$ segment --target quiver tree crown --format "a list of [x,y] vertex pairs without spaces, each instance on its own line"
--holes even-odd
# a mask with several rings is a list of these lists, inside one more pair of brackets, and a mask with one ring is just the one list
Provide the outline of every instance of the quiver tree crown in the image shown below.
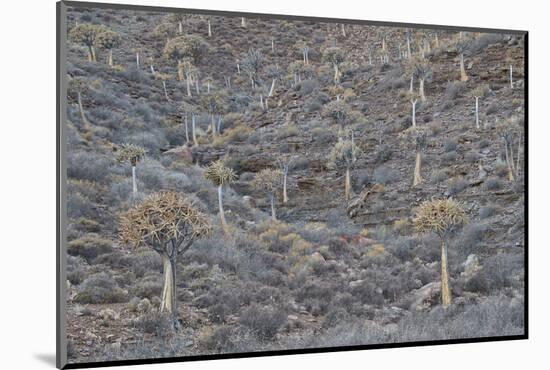
[[222,94],[218,93],[208,93],[201,96],[200,103],[201,107],[211,114],[217,114],[222,112],[224,104]]
[[334,146],[328,156],[328,161],[329,167],[335,168],[343,165],[348,168],[352,166],[359,156],[360,156],[361,152],[355,143],[348,139],[344,139],[340,138]]
[[217,186],[230,184],[234,182],[238,178],[234,171],[230,168],[226,166],[222,160],[217,161],[213,162],[205,169],[204,174],[205,178],[207,179]]
[[274,169],[267,168],[262,170],[256,174],[255,178],[251,182],[252,187],[256,190],[272,194],[280,187],[282,183],[283,175],[282,171]]
[[323,52],[323,60],[327,63],[329,63],[336,66],[340,66],[345,60],[346,59],[343,50],[338,47],[327,47]]
[[117,161],[121,163],[129,163],[134,166],[145,157],[145,149],[139,146],[132,144],[122,144],[121,148],[117,150],[115,156]]
[[416,216],[413,220],[413,223],[417,232],[422,233],[430,233],[432,232],[442,236],[452,230],[453,228],[461,226],[467,222],[467,216],[460,203],[452,199],[435,199],[423,202],[419,207]]
[[415,126],[417,127],[410,127],[400,133],[399,137],[403,143],[407,146],[411,146],[417,151],[423,151],[427,147],[428,143],[428,130],[424,127]]
[[121,42],[121,38],[119,34],[111,30],[107,29],[104,29],[97,33],[94,45],[100,48],[110,50],[119,47]]
[[186,58],[189,58],[191,63],[198,64],[206,55],[210,49],[210,45],[201,37],[196,35],[185,35],[176,37],[168,41],[164,49],[164,56],[170,59],[180,61]]
[[83,23],[71,28],[68,34],[68,38],[73,42],[78,43],[85,45],[89,47],[93,46],[99,33],[109,30],[107,28],[101,25],[96,25],[87,23]]
[[322,114],[323,117],[330,118],[334,120],[337,124],[343,125],[347,124],[351,118],[351,110],[347,103],[342,100],[335,100],[337,101],[332,101],[327,104],[323,107]]
[[138,204],[119,216],[119,232],[121,240],[125,243],[136,247],[146,245],[162,253],[166,244],[171,241],[183,249],[188,248],[193,241],[211,233],[212,228],[208,217],[197,208],[192,202],[175,192],[168,191],[151,194]]

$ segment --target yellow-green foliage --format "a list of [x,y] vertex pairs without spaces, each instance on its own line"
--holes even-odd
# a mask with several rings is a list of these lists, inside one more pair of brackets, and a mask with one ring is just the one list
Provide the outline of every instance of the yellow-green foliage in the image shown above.
[[244,141],[248,136],[252,129],[243,124],[239,124],[236,126],[228,129],[224,131],[223,135],[215,137],[212,144],[213,147],[218,148],[224,147],[226,145],[231,143],[240,142]]
[[413,221],[416,230],[420,233],[427,233],[432,232],[443,235],[455,226],[459,226],[465,224],[467,221],[467,217],[461,205],[456,201],[452,199],[443,199],[441,200],[435,199],[430,201],[426,201],[420,205]]
[[206,169],[204,173],[204,177],[216,185],[216,186],[228,184],[234,182],[237,178],[235,172],[230,168],[226,166],[222,160],[217,160],[219,161],[212,162]]
[[134,167],[138,162],[142,160],[145,155],[145,149],[139,146],[131,144],[123,144],[120,149],[116,153],[116,158],[118,162],[125,163],[129,163]]

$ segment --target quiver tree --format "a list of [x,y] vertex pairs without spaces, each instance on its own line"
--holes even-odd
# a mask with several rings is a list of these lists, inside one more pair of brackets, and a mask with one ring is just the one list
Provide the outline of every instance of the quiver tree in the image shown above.
[[303,62],[304,65],[308,65],[309,63],[309,54],[310,48],[306,42],[304,41],[298,41],[296,47],[297,45],[298,51],[299,49],[302,54]]
[[479,121],[479,99],[483,97],[488,93],[489,87],[486,85],[481,85],[476,88],[472,93],[473,96],[475,100],[475,118],[476,128],[478,129],[480,128]]
[[237,178],[237,177],[233,170],[225,165],[222,160],[217,160],[219,161],[212,162],[205,170],[204,174],[205,178],[212,182],[212,183],[218,187],[218,196],[219,210],[222,227],[225,232],[228,228],[224,213],[222,194],[223,196],[223,187],[234,182]]
[[277,190],[281,185],[281,180],[283,175],[280,170],[276,170],[267,168],[269,169],[264,169],[257,173],[251,184],[254,189],[258,191],[263,192],[267,195],[270,201],[271,209],[271,216],[272,220],[276,221],[275,202],[275,195]]
[[[523,134],[521,128],[517,121],[517,117],[513,117],[509,120],[505,121],[497,126],[497,131],[503,142],[506,163],[509,181],[515,181],[519,175],[522,136]],[[514,153],[514,147],[517,147],[516,153]]]
[[336,84],[340,83],[341,73],[340,67],[345,60],[345,55],[341,48],[335,47],[327,47],[323,52],[323,59],[326,63],[330,63],[334,70],[334,83]]
[[210,93],[202,96],[200,101],[201,105],[209,114],[211,118],[211,124],[212,136],[216,136],[217,132],[216,128],[215,115],[221,113],[223,109],[223,103],[222,96],[218,93]]
[[94,44],[99,48],[104,49],[108,51],[108,55],[107,62],[109,66],[113,67],[113,49],[119,47],[121,42],[121,39],[119,34],[115,32],[108,29],[104,29],[98,33]]
[[264,63],[264,59],[262,54],[260,50],[254,49],[249,49],[245,56],[242,59],[241,65],[244,72],[248,74],[251,82],[251,87],[253,91],[257,86],[261,85],[260,75],[262,71]]
[[296,158],[295,156],[283,155],[282,156],[278,158],[277,162],[281,172],[283,175],[283,202],[285,205],[288,201],[287,184],[288,186],[288,174],[294,161]]
[[416,127],[416,108],[419,97],[419,94],[413,91],[409,91],[406,95],[407,98],[411,105],[412,111],[411,110],[412,127]]
[[172,24],[168,23],[160,23],[160,24],[156,26],[153,30],[152,34],[157,38],[165,42],[165,44],[169,42],[170,40],[176,36],[176,30],[174,26]]
[[468,81],[469,77],[467,76],[465,67],[464,56],[467,52],[469,48],[469,44],[468,42],[463,40],[463,41],[458,42],[456,45],[456,50],[459,55],[460,61],[460,81],[464,82]]
[[272,80],[270,88],[268,93],[268,97],[272,96],[275,89],[275,85],[277,81],[278,80],[282,78],[283,74],[282,70],[277,66],[279,65],[268,65],[265,69],[265,75]]
[[196,75],[197,71],[196,67],[193,64],[189,58],[185,58],[178,62],[178,77],[181,82],[184,78],[186,82],[186,88],[187,96],[192,96],[191,90],[191,86],[192,78]]
[[[169,41],[168,41],[164,49],[164,56],[176,62],[178,66],[178,73],[180,81],[183,81],[184,67],[184,62],[190,66],[197,66],[209,51],[210,47],[200,36],[194,35],[177,36]],[[188,84],[188,96],[190,96],[189,82]]]
[[410,59],[412,55],[411,50],[411,46],[412,30],[409,28],[407,28],[404,33],[406,39],[407,51],[407,58]]
[[408,145],[413,147],[415,151],[415,164],[413,176],[413,186],[419,185],[423,180],[421,175],[422,157],[422,153],[425,149],[427,145],[427,132],[425,128],[421,127],[411,127],[402,132],[401,136]]
[[359,151],[353,140],[340,138],[329,154],[328,161],[329,167],[336,168],[345,168],[345,178],[344,182],[345,198],[347,200],[351,199],[351,177],[350,172],[357,159]]
[[179,35],[182,35],[183,33],[183,23],[185,20],[185,14],[181,13],[174,13],[169,16],[168,20],[171,22],[177,23],[177,30]]
[[118,149],[115,156],[117,161],[121,163],[129,163],[132,168],[132,183],[133,195],[136,196],[137,192],[136,167],[138,162],[139,162],[144,158],[145,154],[145,149],[139,146],[132,144],[123,144],[120,149]]
[[443,307],[447,307],[451,304],[452,298],[449,280],[448,259],[447,255],[448,239],[449,234],[456,228],[461,226],[467,222],[467,216],[459,203],[451,199],[425,201],[421,204],[413,221],[414,225],[418,233],[434,233],[438,235],[441,241],[441,299]]
[[177,259],[191,247],[194,241],[211,233],[211,226],[207,216],[194,206],[192,202],[175,192],[161,192],[149,195],[140,203],[121,215],[119,219],[119,230],[122,241],[135,247],[146,246],[160,254],[163,265],[163,288],[161,298],[160,311],[171,314],[173,325],[176,330],[180,327],[177,319],[176,268]]
[[427,60],[422,58],[423,59],[417,58],[414,62],[414,76],[416,76],[419,82],[419,96],[421,101],[424,102],[426,101],[425,91],[424,89],[425,85],[425,81],[431,76],[431,71],[430,66]]
[[70,41],[80,44],[85,45],[88,49],[88,61],[97,61],[95,50],[94,46],[95,46],[96,39],[99,33],[108,30],[103,26],[85,23],[84,24],[80,24],[72,28],[69,32],[68,37]]
[[330,102],[324,106],[321,113],[323,117],[332,119],[335,123],[339,124],[342,129],[344,128],[346,124],[350,122],[351,118],[351,110],[348,104],[341,100],[336,100]]
[[81,77],[74,77],[69,80],[68,90],[69,94],[75,94],[80,115],[84,130],[89,131],[90,129],[90,123],[87,118],[85,114],[82,102],[82,94],[89,89],[88,85],[87,80]]

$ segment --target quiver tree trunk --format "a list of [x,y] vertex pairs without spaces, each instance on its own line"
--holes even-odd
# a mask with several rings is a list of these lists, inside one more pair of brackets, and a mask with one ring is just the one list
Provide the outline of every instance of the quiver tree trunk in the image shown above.
[[223,206],[223,197],[222,199],[223,193],[223,185],[219,185],[218,188],[218,196],[219,210],[220,218],[223,230],[227,231],[228,226],[225,218]]
[[189,143],[190,139],[189,140],[189,135],[188,120],[187,113],[185,113],[184,120],[184,124],[186,140],[186,143]]
[[411,75],[410,84],[409,91],[412,93],[414,89],[414,75],[415,74]]
[[138,70],[140,67],[140,59],[139,52],[136,52],[136,66]]
[[243,16],[241,19],[241,27],[246,27],[246,24],[245,19]]
[[170,98],[169,98],[166,86],[166,82],[163,80],[162,82],[164,94],[167,101],[170,101]]
[[419,81],[419,93],[421,101],[424,102],[426,101],[426,98],[424,90],[424,82],[425,82],[424,78],[420,78]]
[[178,24],[178,33],[181,34],[183,33],[183,25],[181,21],[179,21]]
[[339,69],[337,64],[333,64],[334,68],[334,81],[336,84],[339,83],[340,78],[340,74]]
[[208,21],[208,37],[212,37],[212,27],[210,23],[210,18]]
[[283,202],[285,205],[288,201],[287,186],[288,170],[288,166],[285,166],[283,173]]
[[133,195],[135,196],[137,193],[137,187],[136,170],[136,166],[134,165],[132,165],[132,183]]
[[215,118],[214,114],[211,114],[211,125],[212,135],[213,137],[216,136],[216,127]]
[[200,95],[200,91],[199,82],[198,76],[195,80],[195,86],[197,95]]
[[411,100],[412,110],[412,126],[415,127],[416,127],[416,106],[417,100],[413,100],[412,102]]
[[77,101],[81,118],[85,131],[90,129],[90,124],[85,115],[82,103],[81,92],[77,92]]
[[275,198],[273,193],[272,192],[269,196],[270,200],[271,210],[271,217],[273,221],[276,221],[275,202]]
[[416,155],[416,160],[414,172],[413,181],[413,186],[420,184],[423,180],[421,176],[421,152],[417,150]]
[[411,55],[411,48],[410,37],[407,37],[407,58],[410,59]]
[[509,67],[509,76],[510,84],[510,88],[513,89],[513,68],[511,64]]
[[466,73],[464,62],[464,54],[460,54],[460,81],[464,82],[468,81],[468,77]]
[[351,187],[350,172],[350,168],[348,167],[346,168],[345,179],[345,199],[348,200],[351,198]]
[[199,146],[198,145],[196,134],[196,117],[194,113],[192,115],[192,133],[193,143],[195,146]]
[[505,140],[505,156],[507,167],[508,173],[508,177],[509,181],[513,181],[515,180],[514,173],[514,163],[513,156],[510,145],[510,155],[508,149],[508,144]]
[[343,37],[346,37],[345,25],[343,24],[341,24],[341,29]]
[[476,128],[478,129],[480,128],[479,123],[479,97],[476,96],[475,99],[475,114]]
[[184,79],[184,72],[183,65],[181,61],[178,61],[178,67],[177,65],[178,75],[178,79],[181,83]]
[[111,68],[113,65],[113,53],[112,49],[109,49],[108,58],[108,64]]
[[271,87],[268,94],[268,97],[271,97],[273,93],[275,87],[276,79],[274,78],[273,77]]
[[451,303],[452,299],[448,271],[447,245],[447,244],[444,238],[442,238],[441,245],[441,299],[443,307],[448,307]]
[[92,45],[88,45],[88,60],[89,62],[93,62],[94,60],[94,50]]

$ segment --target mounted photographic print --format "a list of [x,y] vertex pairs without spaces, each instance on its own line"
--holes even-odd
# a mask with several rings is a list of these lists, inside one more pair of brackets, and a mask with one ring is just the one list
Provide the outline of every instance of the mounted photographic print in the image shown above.
[[517,339],[527,339],[527,103],[527,32],[262,14],[72,2],[58,2],[58,262],[57,365],[61,368],[181,361]]

